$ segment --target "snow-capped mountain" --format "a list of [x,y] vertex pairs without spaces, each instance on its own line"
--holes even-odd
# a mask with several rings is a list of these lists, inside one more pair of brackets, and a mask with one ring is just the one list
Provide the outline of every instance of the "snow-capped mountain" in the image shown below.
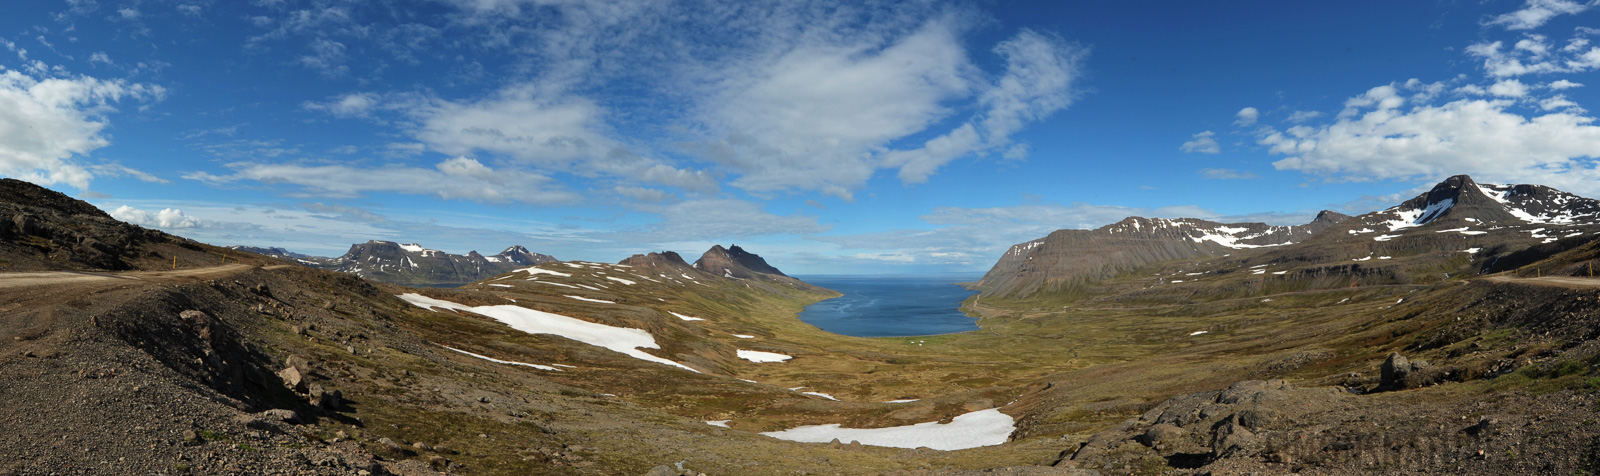
[[[1098,280],[1164,261],[1224,257],[1235,263],[1248,263],[1259,270],[1266,263],[1318,266],[1406,258],[1419,269],[1460,264],[1438,265],[1464,255],[1476,260],[1488,260],[1532,246],[1600,233],[1600,202],[1540,185],[1478,184],[1466,175],[1449,177],[1428,192],[1384,210],[1351,217],[1326,210],[1305,226],[1271,226],[1259,223],[1224,224],[1194,219],[1153,219],[1134,217],[1093,230],[1059,230],[1045,237],[1011,246],[977,285],[987,294],[1022,296],[1083,282]],[[1315,273],[1387,273],[1390,278],[1407,273],[1381,269],[1373,262],[1364,269],[1318,269]],[[1482,273],[1492,261],[1471,268]]]
[[498,254],[485,256],[473,251],[462,256],[424,247],[416,243],[404,244],[389,241],[373,240],[365,243],[353,244],[348,252],[336,258],[315,257],[289,252],[280,248],[231,247],[237,249],[287,259],[312,267],[354,274],[377,281],[408,285],[429,286],[460,285],[508,272],[514,269],[558,260],[551,256],[532,252],[521,246],[511,246]]

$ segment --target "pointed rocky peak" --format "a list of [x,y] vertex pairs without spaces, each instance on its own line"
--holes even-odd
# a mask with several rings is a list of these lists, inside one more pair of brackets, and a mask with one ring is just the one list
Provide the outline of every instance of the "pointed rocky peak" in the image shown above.
[[746,251],[736,245],[732,245],[728,248],[724,248],[720,245],[715,245],[705,253],[693,264],[695,268],[718,275],[745,278],[750,277],[754,274],[763,274],[781,276],[787,276],[757,255]]
[[1330,210],[1321,210],[1316,216],[1311,223],[1325,223],[1332,224],[1342,222],[1351,218],[1351,216]]
[[490,259],[497,262],[502,261],[514,263],[521,265],[532,265],[549,262],[557,261],[553,256],[532,252],[524,247],[519,245],[515,245],[490,258],[498,258],[498,260]]
[[1492,196],[1485,188],[1466,175],[1458,175],[1447,178],[1425,193],[1404,202],[1390,210],[1396,215],[1395,220],[1401,227],[1418,226],[1441,220],[1463,220],[1468,218],[1481,222],[1496,222],[1516,220],[1502,201]]

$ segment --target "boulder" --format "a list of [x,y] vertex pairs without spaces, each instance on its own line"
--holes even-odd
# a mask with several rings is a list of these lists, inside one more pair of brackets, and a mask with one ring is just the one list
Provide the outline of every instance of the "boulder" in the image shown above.
[[1410,362],[1403,356],[1397,352],[1392,352],[1380,367],[1380,386],[1387,388],[1399,388],[1403,386],[1403,382],[1405,378],[1409,373],[1411,369]]
[[1230,418],[1217,427],[1213,434],[1212,445],[1212,458],[1221,458],[1237,452],[1244,451],[1256,441],[1254,433],[1236,422],[1234,418]]
[[305,393],[309,390],[308,385],[300,371],[295,367],[290,366],[280,371],[276,374],[283,380],[284,385],[297,393]]
[[1153,425],[1142,434],[1134,439],[1140,443],[1148,447],[1159,449],[1169,446],[1184,436],[1185,432],[1182,428],[1169,424],[1157,424]]

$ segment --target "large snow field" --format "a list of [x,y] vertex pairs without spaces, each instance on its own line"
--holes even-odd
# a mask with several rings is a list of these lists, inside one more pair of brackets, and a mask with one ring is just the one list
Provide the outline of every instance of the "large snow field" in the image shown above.
[[659,346],[648,332],[640,329],[610,326],[512,305],[468,306],[407,292],[398,297],[414,305],[432,310],[439,308],[467,311],[492,318],[517,330],[533,334],[549,334],[563,337],[587,344],[605,348],[638,359],[674,366],[699,373],[699,371],[679,363],[643,352],[640,348],[659,349]]
[[996,409],[988,409],[956,416],[949,424],[930,422],[903,426],[871,429],[843,428],[838,424],[803,426],[787,430],[761,433],[766,436],[789,441],[825,443],[836,438],[842,442],[856,441],[866,445],[905,448],[927,447],[937,450],[955,450],[1003,444],[1015,429],[1015,420]]

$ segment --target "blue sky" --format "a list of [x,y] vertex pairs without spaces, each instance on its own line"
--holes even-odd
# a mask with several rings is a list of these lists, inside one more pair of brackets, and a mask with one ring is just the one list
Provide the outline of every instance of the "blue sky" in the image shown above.
[[452,251],[493,253],[516,243],[560,258],[606,261],[664,248],[694,256],[714,243],[739,243],[792,274],[982,272],[1010,245],[1062,228],[1093,228],[1132,215],[1296,224],[1327,208],[1353,214],[1387,207],[1449,175],[1465,173],[1489,183],[1539,183],[1600,198],[1600,127],[1593,123],[1600,79],[1600,5],[1564,0],[1461,2],[855,2],[460,0],[369,2],[338,0],[69,0],[7,3],[0,15],[0,175],[34,181],[88,201],[123,219],[218,245],[280,246],[307,254],[340,255],[351,243],[383,238]]

